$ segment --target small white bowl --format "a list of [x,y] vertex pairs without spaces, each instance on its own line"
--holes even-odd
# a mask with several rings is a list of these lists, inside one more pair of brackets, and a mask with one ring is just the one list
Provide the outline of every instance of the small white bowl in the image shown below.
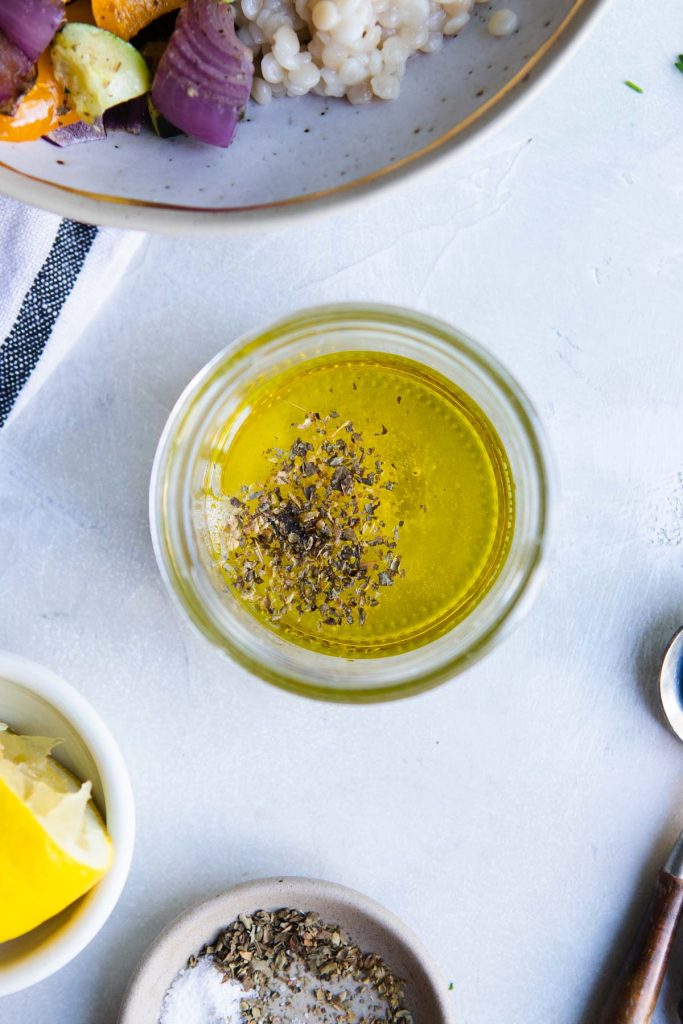
[[133,794],[126,766],[117,744],[103,721],[82,695],[49,669],[10,653],[0,652],[0,719],[17,732],[57,737],[64,741],[55,752],[58,759],[80,779],[93,781],[93,798],[104,818],[114,846],[115,858],[111,870],[93,890],[66,910],[20,938],[0,944],[0,997],[25,989],[58,971],[82,951],[102,928],[117,903],[128,875],[134,846],[135,818]]
[[415,1024],[453,1024],[454,1018],[447,996],[446,984],[431,956],[421,942],[395,915],[371,899],[349,888],[330,882],[304,878],[268,878],[244,883],[183,913],[155,941],[145,955],[128,989],[118,1024],[158,1024],[163,997],[177,973],[186,965],[188,958],[214,939],[216,935],[242,913],[248,914],[260,909],[271,911],[284,907],[317,912],[326,921],[339,924],[362,949],[378,953],[396,974],[406,982],[406,999]]

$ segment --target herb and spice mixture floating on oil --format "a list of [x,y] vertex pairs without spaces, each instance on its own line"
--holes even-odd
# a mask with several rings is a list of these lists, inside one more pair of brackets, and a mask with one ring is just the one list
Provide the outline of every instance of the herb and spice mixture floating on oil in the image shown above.
[[228,1024],[403,1024],[412,1024],[413,1018],[406,1004],[406,987],[377,953],[362,951],[338,925],[324,922],[317,913],[285,908],[272,912],[260,909],[249,915],[241,915],[190,961],[174,980],[163,1000],[159,1024],[209,1024],[218,1019]]
[[228,593],[264,625],[303,647],[345,657],[376,657],[414,649],[444,634],[471,612],[493,585],[507,557],[514,524],[513,486],[507,457],[497,434],[479,407],[451,382],[418,363],[388,354],[357,352],[315,359],[262,381],[231,416],[214,445],[200,504],[210,561]]
[[401,522],[395,525],[389,536],[382,515],[382,495],[394,486],[373,446],[364,447],[363,438],[348,420],[341,422],[335,410],[323,418],[316,412],[309,413],[302,424],[292,424],[298,435],[287,454],[279,449],[266,451],[274,467],[265,482],[241,487],[240,496],[230,498],[231,512],[218,535],[231,574],[231,585],[237,593],[277,623],[290,609],[300,616],[311,615],[318,618],[318,626],[365,625],[367,609],[378,606],[382,587],[389,587],[402,572],[397,546]]

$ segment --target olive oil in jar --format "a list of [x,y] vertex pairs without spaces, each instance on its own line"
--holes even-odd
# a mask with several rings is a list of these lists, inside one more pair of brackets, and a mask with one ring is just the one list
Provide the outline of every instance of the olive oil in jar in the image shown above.
[[244,398],[216,440],[202,498],[211,559],[229,592],[266,626],[305,648],[348,658],[389,656],[419,647],[444,634],[474,610],[491,588],[505,563],[514,530],[514,487],[508,457],[493,425],[473,399],[446,378],[418,362],[384,353],[355,351],[315,358],[259,382]]

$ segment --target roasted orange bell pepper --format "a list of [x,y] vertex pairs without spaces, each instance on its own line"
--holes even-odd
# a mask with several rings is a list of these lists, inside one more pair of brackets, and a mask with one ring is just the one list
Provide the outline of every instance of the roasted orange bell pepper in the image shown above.
[[154,20],[165,14],[177,9],[183,5],[184,0],[92,0],[92,11],[97,25],[115,34],[125,40],[129,40]]
[[75,123],[81,119],[78,114],[67,110],[62,89],[54,77],[51,61],[48,54],[44,54],[39,58],[37,78],[34,85],[21,101],[14,115],[0,115],[0,141],[13,142],[34,141],[56,128]]

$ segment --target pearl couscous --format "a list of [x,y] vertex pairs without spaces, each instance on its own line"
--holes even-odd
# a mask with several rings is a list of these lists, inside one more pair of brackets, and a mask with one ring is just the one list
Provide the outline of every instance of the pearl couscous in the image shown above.
[[[240,0],[236,6],[239,38],[254,52],[256,70],[251,95],[258,103],[268,103],[273,96],[300,96],[311,92],[328,97],[345,97],[353,104],[367,103],[374,98],[389,100],[398,97],[408,58],[417,52],[432,53],[440,49],[446,39],[459,33],[470,21],[476,0]],[[488,31],[495,36],[509,35],[518,28],[518,18],[511,9],[498,9],[488,17]]]

